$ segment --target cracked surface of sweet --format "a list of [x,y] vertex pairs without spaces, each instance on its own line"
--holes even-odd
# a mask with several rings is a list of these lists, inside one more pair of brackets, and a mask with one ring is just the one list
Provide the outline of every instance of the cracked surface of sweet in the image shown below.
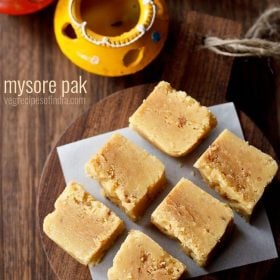
[[150,202],[165,184],[165,176],[164,165],[155,157],[151,155],[141,148],[137,146],[125,137],[119,134],[114,134],[109,140],[91,160],[86,164],[86,172],[100,183],[103,189],[105,196],[107,197],[121,208],[134,220],[141,216]]
[[168,82],[160,82],[153,91],[129,119],[130,126],[156,146],[163,151],[168,154],[176,157],[184,155],[193,150],[208,134],[216,125],[217,122],[215,116],[205,107],[198,104],[200,103],[182,91],[177,91],[172,88]]
[[161,280],[178,280],[185,270],[185,266],[179,261],[163,250],[158,244],[145,234],[139,231],[135,230],[131,231],[114,258],[112,267],[108,271],[108,280],[152,280],[156,279]]
[[190,181],[184,178],[182,178],[152,214],[152,223],[160,229],[164,233],[171,237],[179,240],[185,252],[193,258],[199,265],[203,266],[207,263],[209,255],[217,244],[221,240],[227,229],[233,220],[233,213],[231,209],[195,185]]
[[212,187],[228,200],[230,205],[236,210],[246,217],[250,217],[255,206],[261,197],[266,187],[272,180],[278,169],[277,163],[271,157],[252,146],[228,130],[224,130],[197,161],[194,166],[198,169],[207,182]]
[[85,265],[93,265],[99,262],[103,255],[118,235],[123,231],[124,227],[122,220],[118,217],[108,208],[100,202],[94,199],[90,194],[86,192],[82,186],[73,182],[68,184],[64,191],[58,198],[55,203],[55,210],[46,216],[44,220],[43,228],[48,237],[56,243],[78,261]]

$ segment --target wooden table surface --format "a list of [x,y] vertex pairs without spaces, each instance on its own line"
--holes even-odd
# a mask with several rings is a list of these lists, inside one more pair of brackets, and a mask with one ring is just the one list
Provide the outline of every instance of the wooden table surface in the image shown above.
[[[86,94],[86,103],[81,105],[28,105],[10,106],[6,105],[1,96],[0,125],[1,134],[0,143],[1,165],[0,176],[1,180],[0,207],[0,278],[4,280],[32,279],[55,279],[42,248],[36,220],[36,199],[40,176],[46,158],[64,130],[80,115],[94,103],[118,90],[144,83],[156,82],[162,77],[161,66],[168,54],[165,49],[158,59],[144,70],[134,75],[120,78],[107,78],[95,76],[80,70],[62,55],[55,41],[53,30],[53,19],[54,5],[37,14],[21,17],[11,17],[0,14],[0,82],[7,80],[55,80],[59,82],[64,79],[75,80],[82,74],[83,79],[88,81],[88,91],[93,94]],[[260,128],[270,141],[280,158],[279,132],[280,122],[280,62],[254,58],[235,60],[228,90],[226,100],[235,102],[237,108],[245,112]],[[240,0],[227,0],[213,1],[209,0],[177,1],[168,0],[171,18],[172,31],[176,31],[186,11],[193,10],[238,21],[243,25],[245,31],[259,14],[270,5],[277,4],[277,0],[258,1]],[[278,259],[266,274],[266,279],[280,279],[280,264]],[[270,191],[274,195],[279,197],[280,193],[279,188],[274,188]],[[280,239],[275,240],[279,251],[280,247]],[[279,232],[280,224],[273,227]],[[249,275],[244,274],[244,279],[248,279]],[[276,213],[276,217],[280,219],[280,213]],[[279,275],[273,277],[273,272]]]

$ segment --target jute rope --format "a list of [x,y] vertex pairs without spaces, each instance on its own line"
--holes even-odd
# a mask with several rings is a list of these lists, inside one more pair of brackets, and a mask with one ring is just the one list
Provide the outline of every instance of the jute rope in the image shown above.
[[280,60],[280,8],[276,7],[267,10],[259,17],[251,28],[247,32],[244,39],[223,39],[216,37],[206,37],[204,43],[204,47],[218,54],[235,57],[259,56],[262,57],[273,57]]

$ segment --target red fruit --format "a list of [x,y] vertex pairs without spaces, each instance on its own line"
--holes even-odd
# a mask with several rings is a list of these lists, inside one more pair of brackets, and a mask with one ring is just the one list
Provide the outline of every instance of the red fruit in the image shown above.
[[12,15],[20,15],[32,13],[44,8],[52,2],[55,0],[0,0],[0,13],[2,13]]

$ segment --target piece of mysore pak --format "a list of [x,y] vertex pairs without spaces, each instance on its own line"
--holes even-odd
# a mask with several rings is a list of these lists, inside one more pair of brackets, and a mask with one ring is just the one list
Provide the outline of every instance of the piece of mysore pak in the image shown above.
[[186,269],[184,265],[179,261],[163,250],[158,244],[145,234],[139,231],[135,230],[131,231],[114,258],[112,267],[108,271],[108,280],[153,280],[155,279],[160,280],[174,280],[179,279]]
[[193,150],[209,133],[216,125],[217,123],[215,116],[205,107],[200,105],[200,103],[182,91],[177,91],[172,88],[169,83],[162,81],[157,85],[153,91],[129,119],[130,127],[131,127],[161,150],[171,156],[178,157],[185,155]]
[[151,219],[152,223],[168,236],[179,240],[186,254],[193,258],[199,266],[203,266],[207,265],[214,254],[223,242],[222,241],[230,234],[233,224],[233,212],[227,205],[219,201],[195,185],[189,180],[182,178],[152,214]]
[[68,184],[65,189],[55,202],[55,210],[44,218],[43,229],[47,236],[79,262],[84,265],[95,265],[101,260],[105,252],[122,232],[124,229],[124,222],[118,217],[108,208],[103,204],[93,198],[90,194],[86,192],[82,186],[73,182]]
[[151,155],[123,136],[119,134],[114,134],[109,140],[91,160],[86,165],[86,172],[100,183],[104,192],[104,195],[126,212],[129,217],[134,220],[138,219],[144,212],[152,200],[165,184],[165,169],[163,164],[155,157]]
[[270,156],[262,152],[249,144],[228,130],[224,130],[210,146],[201,156],[194,165],[200,171],[206,182],[228,201],[229,205],[242,215],[248,220],[253,212],[255,206],[260,199],[266,187],[272,180],[277,171],[278,167],[276,161]]

